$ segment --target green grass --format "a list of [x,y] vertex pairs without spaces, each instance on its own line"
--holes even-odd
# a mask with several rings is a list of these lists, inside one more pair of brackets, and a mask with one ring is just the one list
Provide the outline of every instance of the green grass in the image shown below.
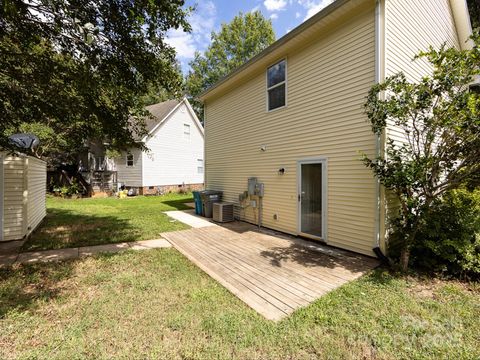
[[194,266],[174,249],[159,249],[147,251],[98,256],[71,262],[22,266],[0,271],[0,358],[37,358],[60,359],[98,358],[222,359],[480,359],[480,287],[478,283],[469,285],[453,281],[427,280],[416,277],[395,277],[383,270],[377,270],[330,293],[279,323],[267,321]]
[[154,239],[159,237],[162,232],[185,229],[187,226],[168,217],[162,211],[189,209],[184,203],[193,201],[191,195],[168,194],[163,196],[155,196],[145,197],[141,196],[123,199],[111,198],[64,199],[57,197],[47,197],[47,216],[39,229],[35,231],[31,237],[24,245],[23,251],[32,250],[54,249],[102,244]]

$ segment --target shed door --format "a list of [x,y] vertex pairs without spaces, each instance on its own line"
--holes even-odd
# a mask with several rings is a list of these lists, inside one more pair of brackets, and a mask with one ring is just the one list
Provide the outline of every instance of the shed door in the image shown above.
[[321,160],[315,161],[299,161],[299,192],[298,196],[299,204],[299,230],[300,234],[316,239],[320,239],[325,241],[325,222],[326,186],[325,181],[326,177],[326,173],[325,161]]

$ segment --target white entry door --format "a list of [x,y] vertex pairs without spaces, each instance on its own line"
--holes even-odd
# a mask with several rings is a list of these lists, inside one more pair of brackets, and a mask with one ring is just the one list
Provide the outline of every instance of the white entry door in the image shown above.
[[299,216],[298,220],[299,232],[301,235],[315,239],[321,240],[326,242],[326,231],[325,227],[326,219],[326,184],[326,159],[315,159],[313,160],[302,160],[298,162],[298,212]]

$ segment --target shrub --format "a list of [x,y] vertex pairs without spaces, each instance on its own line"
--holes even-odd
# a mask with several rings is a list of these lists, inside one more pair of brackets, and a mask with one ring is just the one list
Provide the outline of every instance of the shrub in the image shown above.
[[418,239],[412,249],[412,263],[418,267],[436,271],[448,272],[449,274],[476,277],[480,276],[480,189],[469,191],[464,189],[447,192],[442,198],[433,202],[426,216],[425,221],[418,234]]

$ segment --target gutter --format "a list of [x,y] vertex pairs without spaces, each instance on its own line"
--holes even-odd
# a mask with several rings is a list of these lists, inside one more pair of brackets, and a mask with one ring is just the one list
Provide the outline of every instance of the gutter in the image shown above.
[[254,63],[281,47],[289,41],[313,25],[329,15],[342,6],[352,0],[337,0],[327,6],[309,19],[298,26],[275,42],[258,54],[250,59],[242,65],[221,79],[216,83],[207,89],[198,96],[204,102],[205,97],[211,92],[227,82],[249,67]]

